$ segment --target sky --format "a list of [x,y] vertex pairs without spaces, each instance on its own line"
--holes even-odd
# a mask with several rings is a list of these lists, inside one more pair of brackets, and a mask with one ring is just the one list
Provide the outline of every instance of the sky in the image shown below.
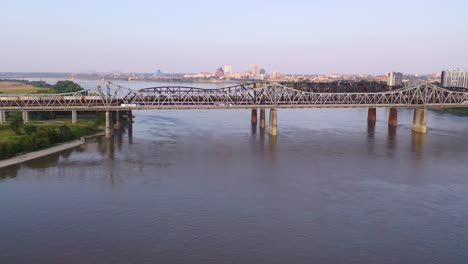
[[194,73],[205,71],[213,72],[219,67],[230,63],[235,71],[244,71],[250,69],[252,64],[256,64],[270,72],[276,71],[293,74],[324,74],[331,73],[354,74],[377,74],[393,71],[418,74],[438,72],[444,69],[468,69],[468,0],[395,0],[391,1],[371,0],[301,0],[278,1],[248,0],[202,0],[194,1],[168,0],[164,1],[154,0],[113,1],[103,0],[0,0],[0,72],[154,72],[159,69],[171,73],[179,72]]

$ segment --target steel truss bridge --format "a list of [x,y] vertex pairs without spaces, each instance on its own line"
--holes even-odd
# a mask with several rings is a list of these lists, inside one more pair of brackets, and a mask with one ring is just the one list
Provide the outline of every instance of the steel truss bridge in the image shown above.
[[207,89],[190,87],[172,86],[147,88],[139,90],[133,90],[111,83],[88,90],[73,93],[61,94],[0,95],[0,111],[65,111],[69,110],[88,111],[166,109],[250,109],[273,108],[348,108],[353,107],[372,108],[379,107],[402,108],[468,107],[468,92],[450,90],[428,83],[418,83],[397,90],[378,92],[330,92],[326,93],[301,91],[275,82],[269,83],[249,83],[216,89]]

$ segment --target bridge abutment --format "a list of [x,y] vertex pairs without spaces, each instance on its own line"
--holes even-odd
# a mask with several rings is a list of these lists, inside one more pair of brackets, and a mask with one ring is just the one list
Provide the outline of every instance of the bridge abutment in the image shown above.
[[418,108],[414,110],[413,125],[413,126],[412,130],[415,132],[424,134],[427,133],[427,109],[425,108]]
[[368,121],[375,122],[377,119],[376,108],[369,108],[368,111]]
[[260,109],[260,128],[264,128],[266,127],[265,116],[265,109]]
[[276,136],[277,134],[277,110],[275,109],[270,109],[270,113],[269,128],[269,134],[273,136]]
[[257,117],[257,109],[252,109],[251,116],[251,123],[255,125],[256,125],[258,120]]
[[29,122],[29,112],[27,111],[22,111],[22,113],[23,123],[25,124]]
[[397,108],[390,108],[389,117],[388,123],[390,127],[391,126],[396,127],[398,124],[398,112]]
[[105,130],[105,137],[108,138],[112,138],[113,136],[113,130],[112,113],[110,111],[106,111],[105,114],[106,121]]
[[6,122],[6,112],[4,111],[0,111],[0,124],[5,124]]
[[72,112],[72,124],[76,124],[78,121],[77,116],[77,112],[78,111],[74,110]]

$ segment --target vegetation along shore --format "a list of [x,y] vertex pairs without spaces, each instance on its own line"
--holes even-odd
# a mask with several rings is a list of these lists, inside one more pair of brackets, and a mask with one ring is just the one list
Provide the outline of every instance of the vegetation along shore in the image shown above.
[[[102,114],[91,112],[78,113],[79,117],[77,123],[72,124],[70,112],[30,112],[30,121],[25,125],[20,112],[8,112],[5,124],[0,124],[0,160],[11,158],[18,155],[54,147],[60,144],[73,141],[85,136],[96,134],[102,125],[104,118]],[[44,82],[13,81],[0,81],[0,93],[9,94],[40,93],[60,93],[73,92],[83,90],[83,88],[77,84],[70,81],[59,81],[54,85],[50,85]]]

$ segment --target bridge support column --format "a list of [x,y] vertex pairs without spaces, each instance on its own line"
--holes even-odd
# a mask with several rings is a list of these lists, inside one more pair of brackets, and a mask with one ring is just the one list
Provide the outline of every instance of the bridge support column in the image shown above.
[[398,122],[398,112],[397,108],[390,108],[389,119],[388,123],[390,127],[391,126],[397,126]]
[[29,122],[29,112],[27,111],[22,111],[22,113],[23,123],[25,124]]
[[5,111],[0,111],[0,124],[2,124],[6,123],[6,116]]
[[105,114],[106,121],[105,132],[105,137],[108,138],[112,138],[113,134],[112,113],[110,111],[106,111]]
[[425,108],[418,108],[414,110],[413,125],[412,131],[419,133],[423,133],[423,134],[427,133],[427,109]]
[[376,118],[376,108],[369,108],[368,111],[368,121],[376,122],[374,121],[378,120]]
[[131,125],[133,123],[133,119],[132,110],[128,110],[127,113],[127,120],[129,125]]
[[275,109],[270,109],[270,113],[269,128],[269,134],[273,136],[276,136],[277,134],[277,110]]
[[115,125],[116,129],[121,129],[122,127],[121,120],[120,111],[116,111],[115,113],[116,119],[116,123]]
[[252,124],[256,125],[258,120],[257,117],[257,109],[252,109],[251,118],[251,120]]
[[76,124],[78,120],[77,117],[77,112],[78,111],[74,110],[72,112],[72,124]]
[[260,109],[260,128],[264,128],[266,127],[265,116],[265,109]]

